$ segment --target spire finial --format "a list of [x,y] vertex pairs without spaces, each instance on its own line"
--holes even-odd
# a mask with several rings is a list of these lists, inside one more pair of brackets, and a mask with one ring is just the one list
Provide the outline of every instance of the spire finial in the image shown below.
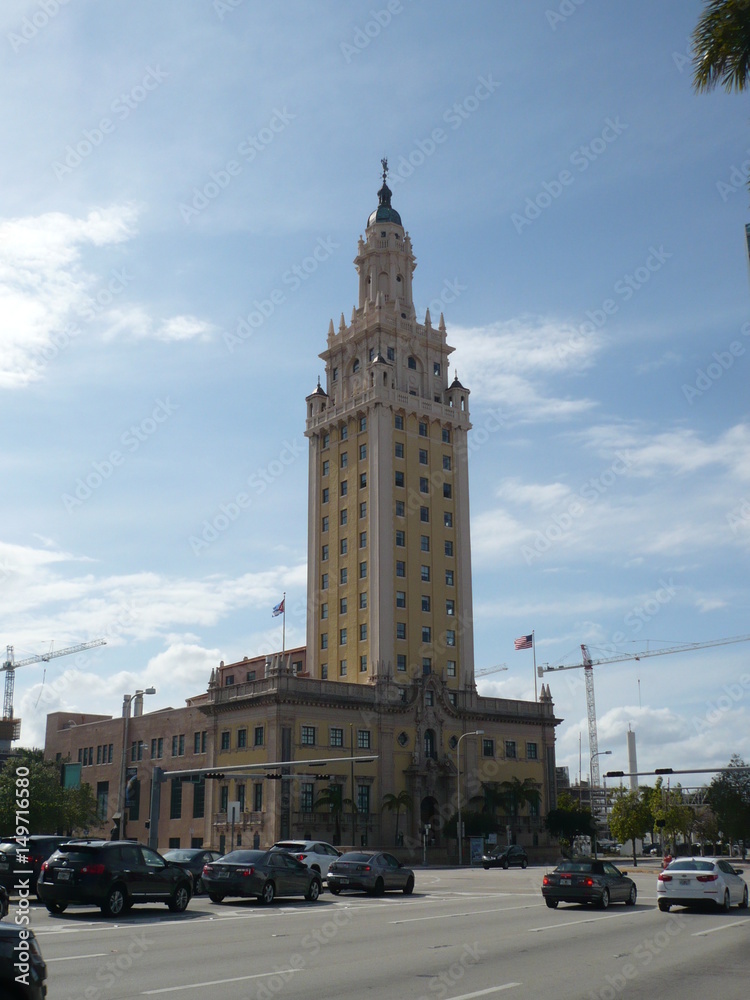
[[388,162],[387,158],[382,158],[381,163],[383,170],[383,182],[385,185],[388,171]]

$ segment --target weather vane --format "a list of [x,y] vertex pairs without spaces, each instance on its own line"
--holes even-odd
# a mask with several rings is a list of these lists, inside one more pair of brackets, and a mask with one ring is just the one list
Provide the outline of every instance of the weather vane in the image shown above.
[[382,158],[381,163],[383,170],[383,182],[385,185],[388,169],[388,162],[387,158]]

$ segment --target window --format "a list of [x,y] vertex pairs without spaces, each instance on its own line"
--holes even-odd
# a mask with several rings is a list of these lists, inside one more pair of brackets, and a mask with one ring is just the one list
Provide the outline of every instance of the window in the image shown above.
[[371,732],[368,730],[358,730],[357,735],[357,747],[360,749],[371,749]]
[[255,812],[261,812],[263,808],[263,787],[262,783],[255,783],[253,787],[253,808]]
[[452,496],[452,487],[450,483],[443,483],[443,497],[446,499],[450,499]]
[[445,575],[445,581],[447,586],[454,586],[454,570],[446,570]]
[[327,573],[323,573],[321,577],[321,590],[328,590],[328,582],[329,578]]
[[453,527],[453,517],[452,512],[445,511],[444,514],[444,527],[451,528]]
[[488,738],[484,738],[482,741],[482,755],[485,757],[494,757],[494,739]]
[[343,425],[340,429],[340,441],[345,441],[348,437],[348,429],[347,425]]
[[335,382],[338,380],[338,369],[337,367],[333,367],[332,372],[332,381]]
[[258,747],[263,746],[264,738],[264,726],[256,726],[254,729],[254,746]]
[[424,754],[427,759],[436,759],[437,755],[436,750],[435,732],[431,729],[425,730],[424,739]]
[[347,659],[345,658],[340,660],[339,670],[340,676],[347,676]]
[[223,785],[220,789],[220,804],[219,808],[221,812],[227,813],[228,809],[228,794],[229,790],[228,785]]
[[366,488],[367,484],[367,472],[362,472],[359,477],[359,488],[361,489]]
[[246,786],[244,782],[236,782],[236,798],[238,802],[240,812],[245,812]]
[[429,536],[421,535],[420,541],[420,545],[421,551],[426,552],[430,552],[430,541]]
[[421,493],[428,494],[429,492],[429,479],[426,477],[420,477],[419,482],[419,488]]
[[515,759],[517,755],[516,748],[516,742],[512,740],[505,740],[505,754],[506,758]]
[[421,580],[424,582],[430,582],[430,567],[426,565],[421,565]]
[[396,638],[402,640],[406,639],[406,622],[398,622],[396,625]]
[[322,503],[325,504],[329,502],[329,489],[325,487],[322,491]]
[[367,672],[367,655],[360,655],[360,672]]
[[447,694],[448,700],[451,705],[455,707],[457,703],[456,694],[454,691],[448,691]]
[[343,728],[335,727],[330,727],[330,738],[329,742],[331,747],[343,747]]
[[359,563],[359,578],[364,580],[367,576],[367,563],[368,562],[364,561]]
[[402,415],[395,415],[394,425],[396,430],[404,430],[404,419]]
[[367,517],[367,503],[368,502],[364,501],[359,504],[359,516],[361,519]]
[[360,364],[359,359],[355,359],[352,365],[352,370],[353,374],[358,372],[360,368]]
[[443,469],[450,472],[452,466],[451,459],[450,455],[443,455],[442,461]]
[[106,821],[108,812],[109,781],[97,782],[97,808],[96,812],[97,816],[102,822]]
[[366,531],[362,531],[359,535],[359,548],[366,548],[367,542],[367,535]]
[[170,807],[170,819],[180,819],[182,810],[182,783],[181,779],[171,779]]
[[205,815],[205,781],[201,780],[200,782],[193,785],[194,790],[193,795],[193,818],[203,818]]
[[[163,738],[160,738],[151,740],[151,759],[159,759],[163,757]],[[103,745],[103,763],[112,762],[111,752],[107,761],[107,746]],[[202,752],[199,748],[197,741],[194,748],[195,753],[205,752],[205,732],[203,733],[204,745]],[[196,733],[195,738],[199,737],[201,733]]]
[[303,725],[301,728],[301,744],[305,746],[315,746],[315,726]]
[[300,811],[304,813],[311,813],[313,810],[313,795],[314,787],[312,783],[302,782],[300,789]]
[[321,679],[325,680],[328,679],[328,667],[327,663],[323,663],[325,664],[321,664]]
[[370,811],[370,785],[358,785],[357,796],[357,812],[366,817]]
[[434,707],[434,692],[431,690],[427,690],[425,693],[425,707]]
[[359,637],[360,641],[365,641],[367,638],[367,625],[368,624],[364,623],[359,625]]
[[247,745],[247,728],[239,728],[237,734],[237,748],[245,748]]
[[347,645],[347,628],[341,628],[339,635],[339,645]]
[[410,355],[407,362],[409,370],[416,370],[417,366],[416,359]]
[[446,630],[446,645],[451,647],[455,647],[456,643],[456,634],[455,630]]
[[446,666],[446,672],[448,677],[456,677],[456,660],[448,660]]
[[359,595],[359,605],[360,609],[367,609],[367,592],[361,592]]
[[329,557],[329,548],[328,544],[323,544],[321,550],[321,561],[327,561]]
[[445,555],[448,557],[453,557],[454,553],[453,542],[447,539],[444,546]]
[[220,747],[223,752],[230,749],[230,731],[222,731],[220,737]]
[[340,454],[340,466],[342,469],[348,467],[348,453],[345,451]]
[[446,599],[446,614],[449,616],[455,616],[455,601],[452,599]]
[[367,454],[367,448],[366,444],[361,444],[359,447],[359,460],[361,461],[366,460]]
[[321,603],[321,619],[324,620],[328,618],[328,603]]
[[526,747],[526,753],[527,759],[532,760],[538,759],[538,750],[536,742],[527,742]]
[[395,515],[399,517],[405,517],[405,505],[403,501],[396,500],[395,503]]
[[406,654],[397,654],[397,670],[400,672],[406,672]]
[[419,436],[428,437],[428,427],[426,422],[419,422]]
[[363,416],[359,418],[359,431],[362,432],[366,431],[367,427],[367,418]]
[[348,573],[347,568],[342,568],[340,571],[340,585],[346,585],[348,578]]
[[442,443],[449,444],[451,440],[451,433],[450,429],[444,428],[442,430]]
[[421,633],[421,639],[422,643],[431,643],[431,627],[427,626],[422,626]]
[[404,447],[403,443],[396,442],[395,447],[395,457],[398,459],[404,459]]
[[441,376],[441,366],[439,362],[433,362],[433,376]]
[[431,601],[430,596],[426,595],[422,595],[421,600],[421,608],[423,612],[429,613],[431,609]]
[[432,659],[429,657],[422,657],[422,671],[423,675],[427,675],[431,674],[432,663]]
[[388,361],[395,361],[395,349],[392,347],[387,347],[387,352],[386,356]]
[[405,532],[402,530],[396,530],[395,535],[395,543],[397,547],[405,547]]
[[246,680],[247,682],[251,682],[256,680],[256,671],[252,670],[254,671],[248,671],[247,673]]
[[430,518],[429,517],[429,508],[423,505],[420,509],[420,521],[423,523],[429,523]]
[[344,538],[340,540],[340,555],[347,555],[348,544],[347,540],[348,539]]
[[326,433],[322,437],[322,448],[325,449],[330,446],[330,434]]
[[322,476],[329,476],[330,464],[329,460],[324,460],[322,463]]
[[346,526],[348,522],[348,512],[346,508],[342,510],[341,509],[339,518],[340,526]]
[[404,473],[401,471],[395,471],[395,486],[403,489],[405,481],[404,478]]
[[405,562],[401,561],[396,561],[396,577],[405,578]]
[[327,515],[322,518],[322,532],[329,532],[329,518]]
[[340,598],[340,604],[339,613],[342,615],[346,614],[348,610],[348,603],[347,598]]
[[348,492],[348,482],[345,480],[340,483],[339,491],[341,497],[347,496]]
[[326,650],[328,647],[328,633],[321,633],[321,649]]
[[426,449],[419,449],[419,464],[426,465],[428,464],[428,453]]
[[402,591],[396,591],[396,608],[406,608],[406,593]]

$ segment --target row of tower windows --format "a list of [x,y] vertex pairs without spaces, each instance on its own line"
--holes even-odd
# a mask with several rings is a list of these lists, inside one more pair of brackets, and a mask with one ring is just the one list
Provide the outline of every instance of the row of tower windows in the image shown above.
[[[417,359],[410,355],[407,359],[407,366],[409,370],[417,371],[418,367]],[[386,350],[386,357],[389,362],[395,362],[395,349],[389,346]],[[433,377],[440,377],[442,371],[440,362],[433,362]],[[354,375],[359,372],[361,365],[360,361],[357,357],[351,364],[351,370]],[[337,382],[339,377],[339,369],[337,365],[331,368],[331,374],[332,382]],[[370,348],[368,357],[369,361],[373,361],[376,355],[375,348]]]

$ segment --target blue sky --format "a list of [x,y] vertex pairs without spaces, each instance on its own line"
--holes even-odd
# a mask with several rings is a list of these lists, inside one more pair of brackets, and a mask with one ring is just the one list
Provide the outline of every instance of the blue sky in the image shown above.
[[[480,691],[504,697],[533,697],[532,653],[513,651],[514,637],[535,630],[538,663],[575,663],[585,642],[597,657],[748,633],[750,524],[749,293],[744,226],[749,219],[750,105],[746,96],[694,95],[686,50],[702,4],[693,0],[598,2],[304,2],[7,0],[0,11],[2,148],[0,152],[0,476],[0,578],[3,637],[19,658],[105,636],[101,650],[17,669],[15,703],[25,745],[41,745],[48,710],[120,712],[123,694],[154,684],[150,707],[176,706],[205,687],[212,666],[280,647],[280,628],[270,609],[287,591],[287,644],[304,643],[307,472],[304,397],[316,386],[329,320],[350,315],[357,288],[352,260],[380,183],[380,157],[389,157],[393,198],[419,258],[414,287],[418,313],[444,311],[455,371],[470,390],[475,444],[470,463],[477,670],[504,663],[510,668],[480,681]],[[641,768],[715,766],[737,752],[750,760],[750,645],[740,644],[599,667],[595,676],[600,748],[613,750],[602,769],[627,769],[626,729],[636,730]],[[581,733],[584,775],[589,771],[582,671],[547,675],[560,718],[558,759],[577,776]]]

